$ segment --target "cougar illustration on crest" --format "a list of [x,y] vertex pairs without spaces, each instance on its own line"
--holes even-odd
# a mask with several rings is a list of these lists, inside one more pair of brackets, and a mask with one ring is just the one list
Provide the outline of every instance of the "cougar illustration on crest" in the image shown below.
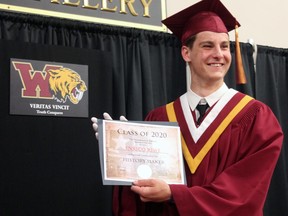
[[58,101],[56,102],[61,102],[65,103],[68,97],[73,104],[78,104],[87,89],[87,87],[84,81],[83,81],[78,73],[68,68],[61,68],[59,69],[52,69],[48,70],[49,75],[50,73],[49,82],[50,88],[51,90],[54,94],[54,99]]

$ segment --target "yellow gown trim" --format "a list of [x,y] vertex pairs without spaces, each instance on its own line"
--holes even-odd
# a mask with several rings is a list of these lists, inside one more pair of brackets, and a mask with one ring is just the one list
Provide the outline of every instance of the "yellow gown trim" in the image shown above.
[[[182,149],[184,157],[187,163],[192,174],[193,174],[197,171],[196,170],[204,158],[220,136],[234,118],[253,98],[247,95],[240,100],[240,101],[231,111],[225,118],[211,136],[197,155],[193,158],[188,148],[185,140],[181,132],[181,135]],[[170,103],[166,105],[166,109],[169,121],[172,122],[177,122],[177,120],[173,104],[175,103],[173,102]]]

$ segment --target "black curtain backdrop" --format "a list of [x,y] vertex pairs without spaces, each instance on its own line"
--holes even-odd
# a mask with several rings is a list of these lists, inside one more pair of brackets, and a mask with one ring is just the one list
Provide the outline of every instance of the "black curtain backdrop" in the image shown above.
[[0,97],[2,101],[0,108],[0,121],[2,125],[0,132],[0,216],[79,216],[112,215],[111,196],[112,187],[102,185],[97,143],[91,125],[90,118],[75,118],[19,116],[9,115],[9,74],[10,58],[18,58],[79,64],[89,64],[89,117],[95,116],[101,118],[104,111],[109,112],[115,118],[124,115],[129,119],[142,120],[151,109],[174,99],[186,90],[185,64],[179,54],[180,50],[180,45],[177,39],[169,34],[117,27],[98,25],[30,15],[0,12],[0,38],[1,42],[0,63]]
[[[93,76],[98,82],[89,84],[91,89],[100,91],[103,95],[100,99],[92,95],[89,99],[89,115],[102,118],[101,113],[107,110],[115,119],[124,114],[130,120],[142,120],[151,109],[175,99],[186,91],[186,66],[180,54],[180,43],[174,36],[166,33],[72,21],[25,14],[9,13],[1,11],[0,16],[0,40],[27,42],[39,45],[88,49],[96,51],[104,51],[109,53],[109,60],[102,64],[101,67],[111,66],[112,74],[109,80],[98,75],[107,72],[96,67]],[[70,119],[68,125],[62,123],[64,133],[69,135],[69,129],[73,136],[73,145],[67,150],[68,143],[58,132],[55,136],[58,154],[47,147],[51,140],[47,141],[42,130],[38,129],[39,135],[35,139],[31,125],[36,124],[40,128],[40,120],[44,124],[48,118],[41,118],[24,116],[20,117],[9,116],[8,98],[9,84],[8,74],[0,69],[0,96],[5,105],[0,114],[0,119],[4,121],[7,128],[0,136],[0,170],[1,174],[0,191],[0,215],[18,216],[51,215],[78,215],[111,215],[111,188],[103,186],[99,180],[100,176],[97,144],[91,126],[90,119]],[[225,79],[227,85],[267,103],[273,110],[281,123],[287,135],[287,101],[286,51],[264,47],[259,47],[259,57],[257,61],[257,72],[255,76],[253,57],[253,48],[248,44],[241,43],[242,57],[248,83],[244,85],[236,85],[235,80],[234,55],[231,68]],[[266,216],[288,215],[287,202],[287,153],[286,140],[283,146],[282,153],[275,171],[265,206],[264,212]],[[28,146],[34,146],[35,150],[29,153],[38,160],[32,162],[25,160]],[[42,179],[41,187],[33,187],[45,169],[51,170]],[[15,124],[23,125],[18,130],[23,129],[25,136],[18,136]],[[103,89],[99,89],[99,81],[111,88],[108,93]],[[58,119],[53,118],[49,124],[53,125],[59,121],[65,122],[68,118]],[[81,130],[74,129],[71,131],[69,127],[80,124]],[[231,41],[231,50],[233,55],[235,50],[235,43]],[[62,165],[63,161],[70,165],[67,179],[67,167]],[[89,61],[95,60],[95,55],[90,54]],[[79,187],[82,175],[84,175],[83,185]],[[5,52],[1,51],[1,58],[5,58]],[[47,131],[51,134],[53,126]],[[30,163],[27,167],[23,162]],[[10,140],[13,135],[17,137]],[[280,58],[282,67],[279,66]],[[286,104],[282,103],[283,97]],[[11,121],[14,117],[18,120]],[[41,149],[41,145],[47,146]],[[13,153],[17,148],[17,154]],[[34,175],[39,176],[35,180]],[[24,177],[24,181],[18,180]],[[65,186],[63,179],[67,181]],[[57,175],[52,173],[56,170]],[[79,186],[75,189],[74,184]]]
[[110,57],[113,67],[113,98],[114,106],[109,110],[112,116],[126,115],[130,119],[134,119],[141,120],[154,107],[174,99],[186,89],[185,67],[184,62],[179,55],[180,45],[179,41],[174,37],[166,33],[132,29],[112,26],[98,25],[54,18],[23,14],[19,14],[0,12],[0,19],[1,24],[0,35],[0,39],[12,40],[26,42],[49,45],[54,45],[78,48],[86,48],[112,52]]
[[288,136],[288,117],[287,113],[288,107],[288,56],[288,49],[283,49],[264,46],[258,46],[258,51],[256,65],[256,81],[255,85],[256,93],[256,98],[269,105],[279,120],[280,123],[284,132],[284,141],[281,154],[276,167],[269,191],[268,198],[265,207],[265,215],[274,216],[279,215],[284,216],[288,215],[288,164],[288,150],[287,146],[288,142],[287,138]]

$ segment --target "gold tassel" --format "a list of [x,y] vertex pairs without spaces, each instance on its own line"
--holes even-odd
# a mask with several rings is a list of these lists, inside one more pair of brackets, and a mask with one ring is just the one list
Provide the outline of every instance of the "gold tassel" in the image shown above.
[[236,84],[246,84],[246,78],[244,69],[242,61],[240,46],[239,40],[238,37],[238,25],[236,25],[235,30],[235,52],[236,70]]

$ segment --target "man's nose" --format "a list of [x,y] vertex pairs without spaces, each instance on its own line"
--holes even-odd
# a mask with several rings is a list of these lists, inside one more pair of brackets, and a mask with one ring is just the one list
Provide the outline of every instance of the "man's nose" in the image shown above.
[[213,57],[219,57],[217,58],[222,57],[223,57],[223,51],[220,46],[215,46],[213,50]]

